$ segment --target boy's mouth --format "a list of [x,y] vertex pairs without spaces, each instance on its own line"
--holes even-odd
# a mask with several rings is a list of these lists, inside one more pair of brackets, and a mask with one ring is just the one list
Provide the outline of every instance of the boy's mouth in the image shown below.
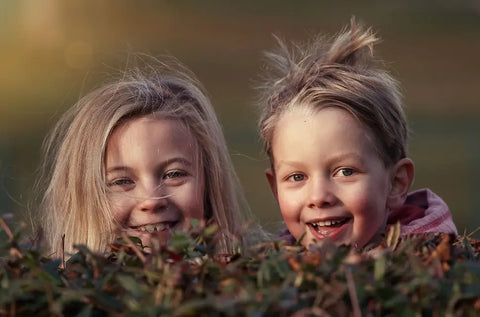
[[306,224],[319,234],[319,237],[324,238],[326,237],[335,238],[331,235],[337,235],[341,232],[337,232],[339,228],[340,228],[347,223],[353,218],[350,217],[343,218],[339,218],[323,220],[313,221]]
[[319,230],[322,228],[337,227],[339,227],[351,219],[349,218],[343,218],[339,219],[335,219],[322,221],[313,222],[309,223],[314,229]]
[[152,224],[131,227],[132,229],[147,233],[149,233],[161,231],[172,230],[178,223],[178,221],[171,221],[169,222],[164,222]]

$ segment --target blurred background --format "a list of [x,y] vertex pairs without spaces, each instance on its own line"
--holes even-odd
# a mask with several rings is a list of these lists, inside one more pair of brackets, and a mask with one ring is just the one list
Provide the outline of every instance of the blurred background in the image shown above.
[[268,162],[262,153],[256,130],[257,111],[253,105],[256,96],[254,86],[263,63],[263,51],[273,48],[275,44],[272,33],[289,40],[303,42],[318,33],[334,34],[349,22],[352,15],[372,27],[383,40],[376,48],[377,56],[384,59],[389,70],[401,81],[411,129],[410,154],[416,165],[416,179],[413,188],[430,187],[448,203],[460,233],[471,232],[480,225],[480,19],[480,1],[275,1],[127,1],[1,0],[0,8],[0,215],[15,213],[20,220],[28,209],[35,211],[35,206],[29,205],[43,138],[59,116],[81,96],[110,79],[128,66],[132,53],[141,52],[153,55],[170,54],[175,56],[195,72],[209,93],[224,129],[234,163],[253,211],[264,226],[271,228],[282,219],[264,176]]

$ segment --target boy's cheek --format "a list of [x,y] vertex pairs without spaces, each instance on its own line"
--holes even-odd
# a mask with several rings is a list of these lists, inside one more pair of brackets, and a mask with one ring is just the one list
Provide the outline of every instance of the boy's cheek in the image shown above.
[[298,224],[300,220],[300,217],[301,209],[298,204],[295,203],[294,199],[288,199],[288,197],[283,197],[279,195],[278,198],[279,207],[283,218],[285,222],[287,225],[291,225]]

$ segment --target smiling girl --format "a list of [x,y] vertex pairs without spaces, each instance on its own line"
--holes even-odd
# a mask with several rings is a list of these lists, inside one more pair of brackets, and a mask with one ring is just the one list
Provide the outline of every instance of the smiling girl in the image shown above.
[[414,177],[414,164],[407,156],[407,124],[396,81],[374,62],[372,46],[378,39],[370,32],[354,22],[331,41],[319,37],[309,45],[296,47],[292,52],[280,41],[280,52],[269,54],[271,65],[276,72],[270,75],[264,86],[259,127],[265,150],[272,164],[265,174],[277,200],[286,225],[294,239],[301,239],[305,246],[326,239],[334,241],[337,245],[348,244],[367,249],[379,242],[387,226],[400,221],[402,233],[436,232],[457,233],[447,205],[441,199],[428,189],[408,193]]
[[189,71],[177,63],[169,65],[157,62],[146,72],[135,69],[118,81],[106,85],[86,95],[60,119],[45,143],[43,171],[39,184],[43,194],[37,219],[38,228],[51,256],[60,256],[62,235],[65,235],[65,252],[72,253],[74,244],[84,244],[94,250],[101,251],[123,231],[128,235],[139,237],[147,246],[154,231],[185,230],[193,219],[212,220],[220,229],[219,252],[232,253],[241,242],[238,233],[246,224],[248,207],[241,207],[242,197],[227,149],[222,131],[209,100],[198,82]]

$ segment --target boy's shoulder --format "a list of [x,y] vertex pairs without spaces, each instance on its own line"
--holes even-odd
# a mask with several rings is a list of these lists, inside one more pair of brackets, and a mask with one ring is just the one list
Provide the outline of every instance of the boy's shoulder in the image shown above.
[[289,231],[287,228],[285,228],[281,230],[278,235],[278,240],[281,241],[285,242],[288,245],[292,245],[296,243],[296,239],[294,237]]
[[405,202],[401,208],[390,213],[386,224],[391,225],[400,222],[402,226],[402,234],[419,233],[431,232],[450,233],[457,234],[457,230],[452,218],[450,210],[447,204],[436,194],[428,188],[424,188],[409,193]]

